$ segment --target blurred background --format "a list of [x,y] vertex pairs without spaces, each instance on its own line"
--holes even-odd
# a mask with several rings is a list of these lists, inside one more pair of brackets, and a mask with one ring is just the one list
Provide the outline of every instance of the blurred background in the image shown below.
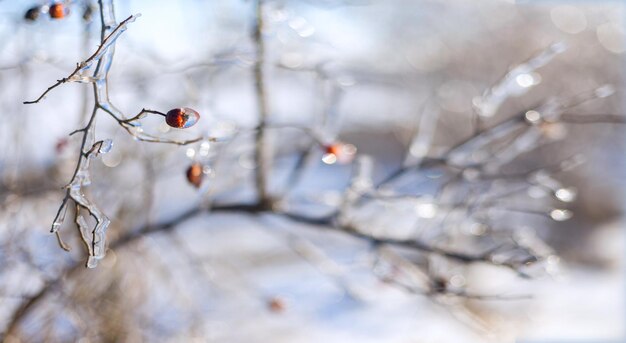
[[[60,228],[71,252],[63,251],[49,230],[75,167],[80,138],[67,134],[84,126],[94,102],[90,84],[64,83],[38,104],[24,106],[96,50],[101,37],[97,2],[75,1],[62,3],[70,10],[62,19],[50,19],[48,1],[4,1],[0,1],[0,329],[5,342],[319,342],[470,342],[619,341],[625,337],[623,197],[625,167],[624,123],[604,122],[573,124],[559,122],[560,116],[622,115],[624,106],[623,59],[626,47],[623,3],[615,1],[392,0],[263,1],[264,76],[269,114],[270,192],[280,196],[275,213],[196,212],[165,228],[161,225],[200,205],[249,203],[254,200],[254,131],[259,114],[253,69],[258,61],[254,37],[256,1],[167,1],[130,0],[114,2],[117,20],[142,13],[118,39],[108,81],[111,101],[130,118],[144,108],[165,112],[174,107],[190,107],[202,114],[199,123],[185,132],[170,129],[159,116],[142,119],[142,129],[159,136],[192,138],[200,134],[219,138],[219,142],[180,146],[137,142],[103,111],[97,118],[96,139],[113,139],[113,150],[92,162],[89,195],[112,221],[107,234],[109,250],[97,269],[84,269],[85,252],[72,219]],[[429,253],[376,244],[343,232],[290,220],[279,212],[295,212],[319,219],[337,210],[364,235],[420,240],[469,253],[493,249],[491,263],[460,263]],[[442,158],[444,164],[411,170],[391,184],[382,182],[399,167]],[[409,263],[414,283],[399,287],[386,273]],[[343,142],[348,161],[328,160],[324,144]],[[203,166],[203,181],[199,189],[188,183],[185,172],[193,162]],[[518,261],[519,248],[541,263],[522,263],[512,270],[497,265],[499,261]],[[352,203],[349,198],[364,183],[371,198]],[[466,210],[480,196],[489,196],[487,209]],[[521,115],[523,126],[501,131],[502,123]],[[296,182],[288,183],[299,157],[306,161]],[[494,132],[476,145],[461,144],[482,132]],[[431,294],[433,282],[442,279],[446,292]],[[24,17],[32,6],[41,6],[36,19]],[[553,114],[557,120],[545,122],[534,114]],[[495,296],[477,300],[466,293]],[[422,283],[427,291],[414,291]]]

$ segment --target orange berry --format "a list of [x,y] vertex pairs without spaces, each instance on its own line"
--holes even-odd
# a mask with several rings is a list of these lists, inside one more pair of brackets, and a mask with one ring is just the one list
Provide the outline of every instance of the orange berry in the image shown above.
[[49,14],[51,18],[56,19],[62,19],[68,14],[67,9],[63,3],[55,3],[49,6]]
[[203,168],[202,164],[198,163],[193,163],[187,170],[186,174],[188,182],[195,186],[198,189],[201,185],[203,180],[204,173],[203,175]]

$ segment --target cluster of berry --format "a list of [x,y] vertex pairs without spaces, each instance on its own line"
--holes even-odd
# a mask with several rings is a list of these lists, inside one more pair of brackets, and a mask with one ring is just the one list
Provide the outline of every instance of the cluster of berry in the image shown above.
[[[70,8],[66,3],[62,2],[53,2],[48,5],[37,5],[30,8],[25,12],[24,17],[25,20],[31,22],[38,20],[41,14],[48,14],[51,18],[56,20],[63,19],[70,14]],[[93,9],[90,5],[86,5],[84,9],[83,14],[83,20],[90,21],[92,17]]]

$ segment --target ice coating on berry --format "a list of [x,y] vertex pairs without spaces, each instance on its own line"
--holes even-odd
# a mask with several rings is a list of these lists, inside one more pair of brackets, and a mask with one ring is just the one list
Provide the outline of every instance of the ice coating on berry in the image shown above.
[[170,126],[176,128],[188,128],[196,124],[200,117],[199,113],[193,109],[184,107],[185,108],[176,108],[171,110],[167,112],[166,117],[166,123]]

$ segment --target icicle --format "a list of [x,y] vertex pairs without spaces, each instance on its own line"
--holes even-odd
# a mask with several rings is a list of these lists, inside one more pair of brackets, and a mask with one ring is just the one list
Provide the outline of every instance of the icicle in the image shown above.
[[422,159],[426,156],[435,133],[438,120],[441,111],[430,104],[426,110],[424,111],[419,119],[419,126],[410,146],[409,151],[404,161],[404,165],[416,165],[420,163]]
[[[82,238],[88,246],[89,256],[87,263],[87,268],[92,268],[96,267],[99,260],[105,257],[105,234],[110,222],[110,221],[99,208],[85,197],[82,191],[82,187],[87,186],[91,183],[90,173],[89,168],[91,159],[96,158],[99,154],[109,152],[113,143],[110,139],[99,141],[93,144],[80,161],[79,167],[73,180],[69,187],[69,196],[78,205],[76,222],[79,228]],[[94,229],[90,233],[84,218],[79,214],[80,208],[84,208],[95,218],[96,222]],[[86,134],[92,135],[93,126]]]
[[549,214],[552,219],[556,221],[565,221],[569,219],[573,216],[573,214],[570,210],[564,209],[554,209]]
[[565,109],[564,104],[565,100],[552,97],[545,102],[534,110],[539,114],[540,118],[539,123],[547,121],[549,122],[553,122],[558,120]]
[[65,243],[62,238],[59,231],[55,231],[54,233],[56,234],[57,241],[60,247],[64,250],[68,252],[71,250]]
[[580,153],[562,161],[559,165],[559,169],[562,171],[568,171],[577,167],[585,163],[586,161],[586,157]]
[[68,205],[68,198],[64,199],[62,205],[61,205],[53,222],[51,229],[51,233],[57,232],[63,223],[65,219],[66,214]]
[[[87,267],[94,268],[99,260],[105,257],[105,235],[109,225],[110,221],[98,207],[87,199],[82,193],[80,188],[78,189],[70,188],[70,195],[76,203],[87,210],[96,219],[96,225],[91,233],[91,239],[89,243],[92,249],[87,263]],[[81,232],[85,231],[84,226],[86,226],[83,219],[83,221],[78,223],[80,228]]]
[[614,86],[610,84],[606,84],[595,89],[594,91],[594,95],[598,98],[604,98],[613,95],[615,92],[615,88]]
[[91,232],[84,218],[80,213],[80,207],[77,207],[76,212],[77,210],[76,222],[81,238],[85,244],[89,256],[93,256],[93,249],[91,243],[91,239],[89,238],[91,234]]
[[296,17],[291,19],[288,24],[290,28],[292,28],[300,37],[306,38],[312,36],[315,32],[315,27],[308,22],[305,18],[301,17]]
[[111,139],[107,139],[103,141],[102,141],[101,145],[99,148],[98,152],[102,154],[110,152],[110,149],[111,151],[113,145],[113,141]]
[[96,82],[97,79],[96,79],[92,76],[80,74],[76,74],[69,78],[68,77],[68,81],[72,82],[85,83],[92,83]]
[[576,199],[577,193],[576,189],[572,188],[558,188],[554,193],[555,198],[563,202],[568,202],[566,203],[572,202]]
[[497,83],[489,89],[480,97],[474,98],[474,105],[478,114],[484,117],[491,117],[495,114],[507,98],[514,96],[519,96],[525,94],[530,89],[541,82],[541,76],[535,70],[546,65],[549,62],[557,55],[565,51],[567,47],[563,41],[552,45],[542,52],[526,62],[515,67],[511,70]]
[[603,98],[611,96],[615,93],[615,87],[610,84],[606,84],[592,90],[579,94],[563,101],[563,106],[569,108],[576,106],[595,99]]
[[543,135],[541,130],[534,127],[530,127],[516,138],[503,149],[492,155],[487,157],[490,162],[487,166],[488,171],[494,172],[504,165],[512,161],[522,154],[530,151],[537,147],[541,142]]
[[372,190],[373,182],[372,178],[373,162],[372,158],[370,156],[360,155],[354,164],[354,168],[349,187],[344,192],[341,206],[346,208],[356,202],[365,194]]
[[[106,62],[105,54],[107,54],[114,49],[114,45],[116,41],[119,37],[127,28],[126,26],[130,23],[134,22],[142,14],[137,14],[132,16],[124,22],[114,27],[112,26],[115,24],[113,19],[113,25],[110,25],[110,22],[105,24],[110,26],[107,33],[115,32],[102,43],[102,47],[100,47],[98,52],[93,56],[86,63],[82,63],[79,67],[81,72],[89,69],[92,65],[100,60],[105,60]],[[97,74],[95,78],[100,79]],[[101,68],[107,70],[108,72],[108,68]]]
[[562,188],[562,184],[551,175],[547,170],[541,170],[536,172],[529,176],[528,181],[533,184],[539,185],[545,188],[549,189],[554,192]]
[[373,169],[373,160],[371,156],[363,155],[358,157],[356,161],[356,172],[355,172],[351,182],[351,188],[358,192],[363,193],[368,191],[372,189],[373,183],[372,177]]
[[439,207],[435,201],[432,197],[425,196],[416,199],[416,203],[415,208],[416,213],[419,218],[427,219],[431,219],[436,217],[439,211]]
[[506,137],[526,127],[522,122],[510,120],[486,131],[473,138],[465,143],[450,151],[448,161],[454,165],[464,165],[477,163],[476,159],[477,155],[476,152],[480,151],[491,144],[495,141]]

